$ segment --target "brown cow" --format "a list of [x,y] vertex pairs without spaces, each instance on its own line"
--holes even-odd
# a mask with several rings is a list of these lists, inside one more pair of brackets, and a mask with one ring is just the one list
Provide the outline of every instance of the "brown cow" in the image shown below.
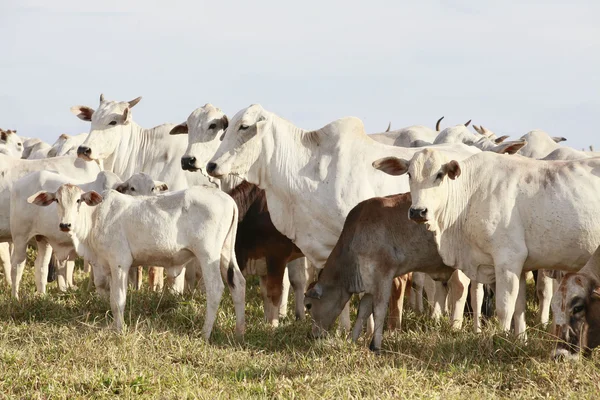
[[[282,292],[282,283],[287,263],[303,256],[300,250],[295,246],[291,240],[279,232],[272,223],[268,209],[264,190],[260,189],[255,185],[245,181],[231,190],[229,194],[237,204],[239,212],[239,220],[235,247],[235,251],[240,268],[243,272],[249,260],[257,260],[265,257],[267,267],[266,288],[267,296],[274,306],[271,311],[276,315],[267,315],[267,321],[276,324]],[[297,319],[304,319],[303,301],[299,301],[305,289],[304,287],[295,287],[295,281],[290,282],[297,294],[296,309],[295,314]],[[265,310],[269,309],[265,304]]]
[[381,345],[384,320],[394,278],[415,271],[427,272],[435,279],[448,280],[455,270],[443,264],[432,234],[423,226],[410,222],[407,217],[411,202],[410,193],[372,198],[360,203],[351,210],[346,220],[340,237],[320,274],[317,284],[306,293],[305,304],[313,319],[313,336],[317,337],[330,328],[353,293],[364,293],[360,302],[358,315],[351,338],[356,341],[362,330],[363,323],[370,314],[374,313],[375,331],[370,347],[374,351],[379,351]]

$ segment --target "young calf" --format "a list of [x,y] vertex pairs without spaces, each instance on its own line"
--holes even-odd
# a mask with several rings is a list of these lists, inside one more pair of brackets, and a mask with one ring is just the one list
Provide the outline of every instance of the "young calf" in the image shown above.
[[236,261],[234,249],[237,230],[238,212],[234,201],[227,195],[219,190],[200,186],[159,196],[130,197],[113,190],[105,192],[103,196],[94,191],[85,192],[77,186],[66,184],[60,186],[56,192],[41,191],[32,197],[32,202],[43,206],[57,202],[60,230],[69,233],[78,254],[90,260],[111,273],[110,300],[117,331],[124,328],[124,310],[126,302],[127,278],[130,267],[141,265],[161,265],[169,270],[179,268],[195,257],[201,266],[206,290],[207,310],[202,333],[207,340],[210,336],[224,288],[223,282],[218,273],[227,278],[236,311],[236,333],[242,336],[244,329],[245,280]]
[[[48,260],[53,249],[58,261],[63,261],[75,257],[75,250],[71,239],[69,235],[57,229],[59,222],[57,214],[55,210],[42,209],[33,205],[28,201],[31,195],[40,191],[55,191],[62,185],[73,181],[73,179],[57,173],[46,171],[36,171],[25,176],[16,181],[11,192],[10,207],[10,225],[14,246],[12,261],[12,295],[17,298],[24,267],[27,245],[34,237],[37,243],[38,253],[35,263],[35,280],[37,291],[42,294],[46,291]],[[85,191],[94,190],[100,192],[104,190],[113,188],[122,193],[132,195],[149,195],[166,189],[166,185],[161,182],[154,182],[148,174],[139,173],[134,175],[123,183],[117,175],[111,172],[105,171],[99,173],[94,181],[78,184]],[[73,265],[65,266],[61,264],[59,271],[59,289],[64,290],[73,285]]]
[[410,193],[374,198],[361,202],[351,210],[346,220],[340,237],[326,263],[315,286],[306,293],[305,305],[314,320],[312,331],[314,336],[319,337],[324,330],[328,330],[341,312],[353,293],[364,293],[359,306],[358,316],[352,334],[353,340],[357,340],[365,320],[373,312],[375,323],[375,332],[370,348],[374,351],[378,351],[381,345],[384,321],[394,278],[415,271],[427,272],[435,279],[449,279],[455,270],[446,266],[441,260],[432,234],[425,227],[411,222],[406,218],[411,202]]

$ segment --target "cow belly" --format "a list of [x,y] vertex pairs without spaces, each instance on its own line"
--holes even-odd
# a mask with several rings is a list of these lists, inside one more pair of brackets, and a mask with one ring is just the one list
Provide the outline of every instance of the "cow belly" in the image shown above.
[[194,257],[194,254],[190,251],[186,249],[181,249],[174,251],[167,251],[166,248],[164,252],[155,251],[147,252],[142,251],[136,254],[133,254],[134,261],[133,265],[153,265],[165,267],[178,266],[184,264]]

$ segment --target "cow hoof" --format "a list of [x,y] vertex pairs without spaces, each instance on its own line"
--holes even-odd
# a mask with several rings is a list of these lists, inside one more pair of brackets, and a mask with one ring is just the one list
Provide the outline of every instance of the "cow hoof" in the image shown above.
[[373,339],[370,343],[369,348],[369,350],[373,352],[374,354],[379,355],[381,354],[381,350],[380,348],[375,346],[374,343]]

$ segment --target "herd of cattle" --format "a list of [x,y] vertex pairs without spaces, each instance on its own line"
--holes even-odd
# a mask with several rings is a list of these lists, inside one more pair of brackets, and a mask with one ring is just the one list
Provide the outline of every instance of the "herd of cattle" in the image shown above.
[[[471,132],[469,122],[441,130],[417,126],[367,136],[359,118],[341,118],[315,131],[306,131],[255,104],[240,111],[230,120],[221,110],[208,104],[192,112],[184,123],[144,129],[133,121],[131,110],[142,98],[126,102],[108,101],[101,95],[98,109],[78,105],[70,109],[80,119],[91,122],[90,134],[61,135],[52,146],[38,139],[19,137],[14,130],[0,130],[0,260],[13,297],[18,298],[28,243],[36,242],[35,279],[37,292],[45,293],[49,263],[55,259],[61,291],[73,286],[74,258],[83,257],[98,294],[109,297],[116,329],[123,329],[128,282],[139,288],[140,266],[149,266],[157,288],[165,268],[168,286],[177,293],[202,287],[207,303],[203,335],[209,339],[226,281],[233,298],[238,336],[244,334],[245,273],[259,273],[267,321],[275,327],[286,308],[288,278],[296,293],[296,318],[304,318],[305,306],[313,320],[312,336],[320,337],[339,319],[340,327],[351,329],[348,303],[353,294],[362,295],[351,338],[356,341],[367,324],[373,351],[380,350],[386,313],[389,328],[400,328],[403,299],[408,283],[415,308],[421,309],[424,290],[436,320],[449,311],[453,326],[460,328],[469,292],[475,331],[479,331],[485,285],[495,284],[496,312],[501,328],[525,336],[525,272],[537,270],[537,293],[540,303],[540,323],[547,324],[552,307],[554,332],[559,336],[554,356],[569,357],[585,354],[600,343],[600,236],[600,153],[580,151],[558,144],[565,140],[536,129],[511,142],[478,125]],[[310,286],[309,266],[320,272]]]

